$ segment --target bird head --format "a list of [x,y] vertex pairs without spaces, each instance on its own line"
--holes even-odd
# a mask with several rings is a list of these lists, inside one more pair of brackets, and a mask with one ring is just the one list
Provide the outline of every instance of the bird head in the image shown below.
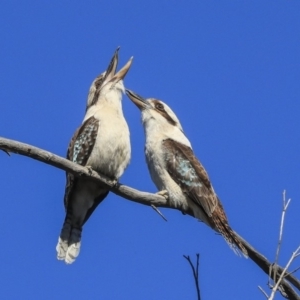
[[126,89],[126,93],[130,100],[140,109],[142,116],[142,121],[145,127],[155,125],[159,125],[161,129],[163,128],[167,129],[172,127],[176,127],[181,131],[183,131],[182,127],[179,120],[175,114],[169,106],[165,103],[159,100],[152,98],[146,99],[137,94],[130,90]]
[[91,86],[89,91],[86,110],[93,105],[96,104],[99,99],[102,95],[106,93],[110,90],[118,90],[124,92],[123,80],[131,66],[133,58],[132,56],[127,63],[117,72],[116,71],[117,66],[118,62],[118,54],[120,47],[118,47],[115,52],[107,68],[103,73],[96,77]]

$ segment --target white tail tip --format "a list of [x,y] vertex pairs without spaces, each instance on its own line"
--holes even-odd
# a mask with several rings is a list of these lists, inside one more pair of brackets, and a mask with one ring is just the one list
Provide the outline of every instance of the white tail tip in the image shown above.
[[65,255],[65,263],[68,264],[72,264],[75,260],[79,254],[80,252],[80,250],[81,242],[77,242],[69,246]]
[[56,247],[57,255],[57,259],[60,260],[64,260],[65,258],[68,247],[68,242],[63,240],[59,237],[58,243]]

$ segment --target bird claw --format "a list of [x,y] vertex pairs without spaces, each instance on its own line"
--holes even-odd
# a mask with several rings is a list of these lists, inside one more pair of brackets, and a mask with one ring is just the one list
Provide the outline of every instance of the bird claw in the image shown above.
[[110,181],[112,182],[111,183],[114,188],[118,183],[118,179],[114,179]]
[[155,194],[162,196],[167,200],[168,200],[169,196],[169,194],[167,190],[162,190],[158,192]]
[[87,170],[88,168],[89,175],[92,175],[93,169],[91,166],[86,166]]

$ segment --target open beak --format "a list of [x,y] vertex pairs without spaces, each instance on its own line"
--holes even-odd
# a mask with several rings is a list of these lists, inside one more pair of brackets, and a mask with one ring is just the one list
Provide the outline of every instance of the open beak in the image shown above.
[[116,69],[118,64],[118,54],[120,47],[118,47],[115,52],[106,71],[104,78],[104,80],[102,86],[109,82],[114,82],[116,83],[124,78],[129,70],[132,63],[133,57],[130,58],[123,68],[116,73]]
[[149,103],[142,97],[130,90],[126,89],[126,93],[130,100],[141,110],[146,109],[151,107]]
[[131,66],[133,58],[133,55],[129,60],[124,66],[124,67],[115,74],[110,81],[117,82],[123,79],[124,79],[124,78],[129,70]]

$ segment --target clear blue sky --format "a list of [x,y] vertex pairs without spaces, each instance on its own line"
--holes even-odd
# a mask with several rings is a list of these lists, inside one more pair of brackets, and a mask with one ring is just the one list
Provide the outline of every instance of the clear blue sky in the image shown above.
[[[127,87],[146,97],[156,97],[168,103],[177,114],[196,154],[207,170],[227,213],[231,226],[272,261],[275,255],[282,204],[282,192],[285,188],[292,201],[287,215],[280,263],[284,265],[300,242],[300,99],[300,1],[255,1],[112,1],[106,1],[28,1],[2,1],[0,13],[0,67],[1,71],[0,108],[0,135],[32,144],[64,156],[69,139],[83,118],[88,89],[93,79],[105,69],[116,47],[120,45],[120,66],[133,55],[134,61],[125,81]],[[133,203],[111,194],[99,207],[84,228],[82,250],[76,262],[70,266],[56,260],[55,247],[64,217],[63,199],[65,179],[63,171],[18,155],[10,157],[0,152],[1,175],[0,204],[1,215],[0,222],[0,299],[175,299],[196,299],[194,284],[190,268],[182,256],[200,254],[200,282],[203,299],[265,299],[256,286],[266,287],[267,277],[252,261],[236,257],[221,237],[200,222],[177,211],[162,209],[169,222],[164,222],[151,208]],[[123,101],[124,113],[130,126],[133,157],[130,165],[121,179],[123,183],[145,191],[156,192],[149,176],[144,157],[144,137],[138,109],[124,96]]]

